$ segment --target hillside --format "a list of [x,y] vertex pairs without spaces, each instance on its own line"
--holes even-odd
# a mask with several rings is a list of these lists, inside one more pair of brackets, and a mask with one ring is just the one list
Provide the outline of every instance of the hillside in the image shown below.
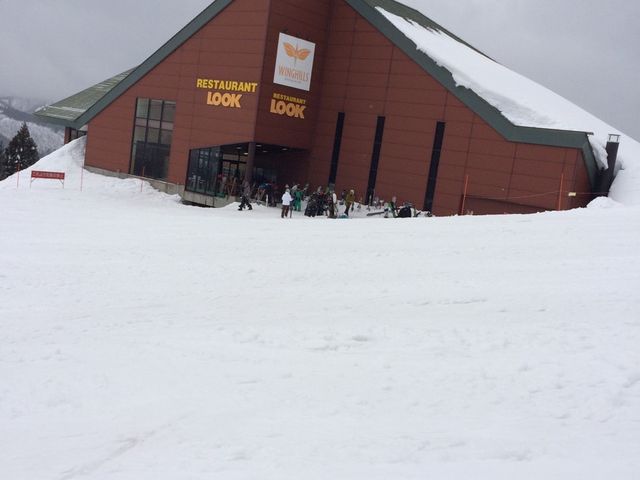
[[35,168],[67,171],[67,183],[11,177],[0,183],[4,230],[0,240],[0,421],[5,441],[0,452],[0,472],[12,479],[301,479],[533,479],[636,479],[640,471],[640,304],[640,209],[601,199],[585,210],[523,216],[386,219],[359,214],[348,220],[309,219],[299,214],[283,221],[277,209],[257,207],[252,210],[190,208],[136,180],[118,180],[84,172],[80,191],[83,139],[42,160]]
[[15,135],[19,129],[23,122],[27,122],[31,134],[38,147],[39,154],[43,157],[56,150],[62,146],[64,138],[64,131],[63,129],[44,122],[33,115],[33,113],[42,103],[34,100],[22,99],[11,97],[0,97],[0,141],[4,141],[5,147]]

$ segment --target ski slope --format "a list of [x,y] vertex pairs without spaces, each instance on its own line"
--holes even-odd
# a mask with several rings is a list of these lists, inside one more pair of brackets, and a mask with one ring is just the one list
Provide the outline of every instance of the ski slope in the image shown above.
[[1,478],[50,480],[301,479],[638,479],[640,472],[640,208],[600,199],[587,209],[534,215],[397,219],[366,218],[363,212],[348,220],[311,219],[298,215],[283,221],[277,209],[256,206],[253,211],[188,207],[136,180],[118,180],[84,172],[80,191],[83,138],[42,160],[34,168],[67,172],[64,190],[60,182],[11,177],[0,183],[3,228],[0,237],[0,463]]

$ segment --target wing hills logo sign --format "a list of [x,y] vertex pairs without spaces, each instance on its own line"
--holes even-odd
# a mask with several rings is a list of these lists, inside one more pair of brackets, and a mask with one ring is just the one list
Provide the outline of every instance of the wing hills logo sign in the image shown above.
[[315,48],[315,44],[311,42],[282,33],[280,33],[274,78],[274,83],[308,91],[310,90],[310,83],[312,74]]
[[283,45],[285,49],[287,56],[294,58],[294,63],[296,63],[298,59],[302,61],[306,60],[307,57],[311,54],[311,50],[302,48],[299,49],[291,44],[284,41]]

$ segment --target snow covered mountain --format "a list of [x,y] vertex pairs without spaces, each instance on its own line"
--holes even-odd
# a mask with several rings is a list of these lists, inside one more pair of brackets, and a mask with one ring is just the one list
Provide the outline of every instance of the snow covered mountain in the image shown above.
[[0,97],[0,140],[6,146],[18,131],[23,122],[27,122],[28,127],[32,137],[36,143],[41,157],[45,156],[61,147],[64,140],[64,130],[60,127],[45,123],[32,113],[45,102],[29,99],[10,97]]

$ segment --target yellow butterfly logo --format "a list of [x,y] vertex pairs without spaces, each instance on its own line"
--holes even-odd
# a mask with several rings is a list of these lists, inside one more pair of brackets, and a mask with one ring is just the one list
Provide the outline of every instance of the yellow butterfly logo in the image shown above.
[[297,59],[303,61],[311,54],[311,50],[302,48],[301,50],[295,47],[289,43],[285,42],[284,46],[287,56],[294,58],[294,62],[297,63]]

